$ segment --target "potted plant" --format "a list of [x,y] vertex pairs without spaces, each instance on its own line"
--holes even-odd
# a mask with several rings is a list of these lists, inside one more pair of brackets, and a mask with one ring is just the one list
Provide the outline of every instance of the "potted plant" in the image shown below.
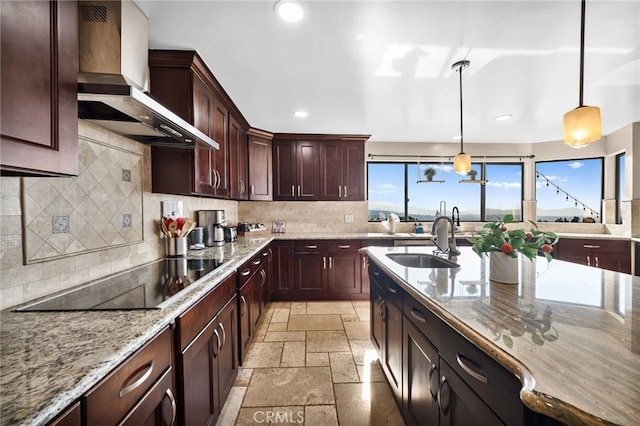
[[470,180],[476,180],[476,177],[478,173],[476,170],[472,169],[466,174],[468,175]]
[[490,255],[490,279],[504,283],[518,283],[517,272],[517,254],[520,253],[532,261],[538,253],[542,253],[548,261],[552,260],[551,252],[558,239],[557,234],[549,231],[539,231],[535,222],[529,221],[533,226],[530,230],[518,229],[508,229],[506,225],[515,222],[512,214],[508,214],[498,220],[484,225],[482,230],[478,232],[479,236],[467,239],[472,243],[473,250],[481,257],[486,254]]
[[427,167],[424,172],[424,175],[427,179],[427,181],[432,181],[437,172],[435,168],[431,167]]

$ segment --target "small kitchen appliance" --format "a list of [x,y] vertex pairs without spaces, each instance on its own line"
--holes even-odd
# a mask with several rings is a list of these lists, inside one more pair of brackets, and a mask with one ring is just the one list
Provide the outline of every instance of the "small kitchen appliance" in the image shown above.
[[235,226],[226,226],[222,229],[224,229],[224,234],[225,242],[231,242],[236,241],[237,237],[237,227]]
[[210,247],[214,247],[223,246],[225,243],[224,227],[228,224],[226,223],[224,210],[199,210],[197,218],[198,226],[203,228],[203,241],[205,246]]

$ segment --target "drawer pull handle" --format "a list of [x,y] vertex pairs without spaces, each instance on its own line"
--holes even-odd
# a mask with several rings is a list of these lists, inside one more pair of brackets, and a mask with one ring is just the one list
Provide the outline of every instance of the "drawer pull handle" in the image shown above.
[[584,244],[583,247],[589,249],[600,249],[600,245],[594,245],[588,244]]
[[217,327],[214,331],[214,335],[216,336],[217,344],[217,352],[214,352],[213,354],[214,358],[217,358],[219,353],[221,349],[221,341],[220,336],[218,332]]
[[222,322],[221,324],[220,322],[219,326],[222,332],[222,342],[220,346],[220,350],[221,349],[223,348],[226,342],[226,333],[225,329]]
[[411,308],[411,313],[412,317],[413,317],[419,321],[426,324],[427,322],[427,318],[418,310],[414,308]]
[[397,290],[393,288],[388,285],[387,284],[387,289],[390,293],[395,294],[397,293]]
[[305,248],[310,249],[316,249],[319,247],[316,245],[306,245]]
[[259,265],[261,263],[261,259],[257,259],[252,262],[255,265]]
[[436,365],[432,363],[429,370],[429,386],[431,395],[434,400],[437,400],[438,390],[438,378],[439,374],[438,369]]
[[245,277],[246,276],[250,275],[251,271],[250,269],[245,269],[247,270],[242,271],[241,276]]
[[[438,390],[438,404],[442,412],[446,416],[448,413],[450,402],[450,387],[447,381],[446,377],[442,376],[440,380],[440,384]],[[445,392],[445,385],[448,388]]]
[[243,318],[247,311],[247,304],[246,299],[243,294],[240,298],[240,300],[244,307],[244,310],[241,310],[241,318],[242,316]]
[[150,376],[152,372],[154,363],[152,359],[146,366],[139,369],[134,372],[131,377],[135,376],[140,373],[144,370],[144,373],[137,379],[131,383],[121,388],[119,394],[120,399],[127,394],[134,390],[143,384]]
[[349,249],[350,247],[349,243],[348,245],[339,245],[338,248],[343,249]]
[[169,426],[173,426],[175,423],[176,418],[177,414],[177,410],[176,401],[172,391],[170,388],[166,388],[165,394],[171,403],[172,413],[171,422],[170,420]]
[[472,360],[469,359],[462,354],[458,353],[456,359],[458,364],[464,371],[475,379],[479,381],[485,385],[488,381],[488,380],[484,372],[477,372],[469,366],[468,367],[467,363],[474,364]]

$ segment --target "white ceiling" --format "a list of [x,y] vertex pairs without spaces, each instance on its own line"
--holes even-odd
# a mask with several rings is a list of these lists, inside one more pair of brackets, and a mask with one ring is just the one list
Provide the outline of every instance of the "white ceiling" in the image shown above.
[[[150,20],[149,48],[196,49],[252,126],[274,132],[335,133],[372,134],[371,141],[419,141],[459,143],[451,139],[460,132],[458,74],[450,69],[453,63],[466,57],[472,65],[463,72],[464,127],[465,142],[536,142],[562,139],[562,115],[579,104],[580,0],[519,1],[304,1],[308,17],[297,25],[280,21],[273,12],[275,1],[162,1],[134,0]],[[587,1],[584,104],[601,107],[604,136],[640,118],[640,0],[591,0]],[[307,119],[296,119],[291,113],[300,109],[308,111]],[[512,120],[498,122],[493,119],[500,114],[513,114]]]

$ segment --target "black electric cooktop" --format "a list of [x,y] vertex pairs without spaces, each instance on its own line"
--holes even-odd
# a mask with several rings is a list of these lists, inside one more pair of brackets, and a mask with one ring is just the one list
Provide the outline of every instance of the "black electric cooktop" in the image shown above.
[[171,303],[172,297],[185,291],[198,280],[222,264],[218,259],[207,259],[165,258],[93,281],[65,292],[57,294],[29,305],[17,309],[17,311],[68,311],[91,310],[116,310],[159,309]]

